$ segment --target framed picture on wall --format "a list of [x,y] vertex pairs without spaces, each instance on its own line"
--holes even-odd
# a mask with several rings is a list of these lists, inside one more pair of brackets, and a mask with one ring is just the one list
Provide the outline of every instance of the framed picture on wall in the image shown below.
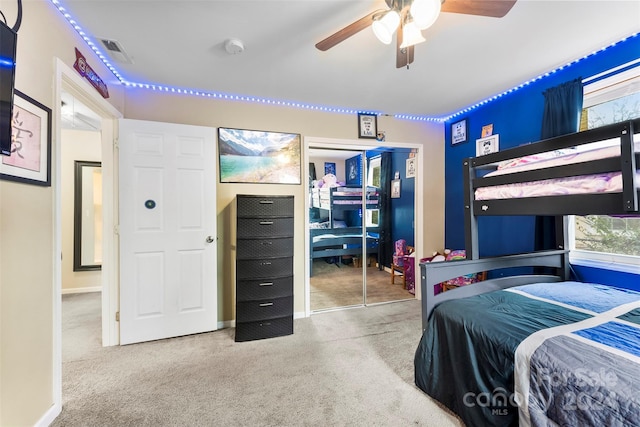
[[332,162],[325,162],[324,167],[324,169],[325,175],[329,174],[336,175],[336,164]]
[[358,137],[368,139],[377,139],[378,135],[377,128],[377,115],[374,114],[358,113]]
[[411,157],[406,159],[406,177],[409,178],[415,178],[416,176],[416,159],[415,157]]
[[467,142],[467,121],[468,120],[464,119],[457,122],[452,123],[451,128],[451,144],[453,145],[461,143]]
[[220,179],[220,183],[256,183],[279,184],[301,184],[301,138],[300,134],[226,128],[218,128],[218,144]]
[[14,181],[32,185],[51,186],[51,109],[17,90],[15,92],[13,114],[11,118],[12,133],[11,150],[11,156],[0,156],[0,179]]
[[391,181],[391,198],[400,198],[400,192],[401,180],[399,179],[395,179]]
[[499,135],[492,135],[484,138],[476,139],[476,156],[480,156],[492,153],[499,151]]
[[361,155],[357,155],[357,156],[350,158],[345,161],[346,173],[346,185],[361,185]]

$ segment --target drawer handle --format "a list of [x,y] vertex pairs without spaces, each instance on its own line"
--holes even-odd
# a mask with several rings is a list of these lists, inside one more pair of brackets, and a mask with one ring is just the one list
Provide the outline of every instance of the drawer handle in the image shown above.
[[259,225],[273,225],[274,222],[272,221],[260,221]]
[[266,262],[261,262],[260,265],[265,266],[272,265],[272,263],[268,261],[264,261]]
[[262,245],[266,245],[268,246],[273,244],[273,242],[271,241],[265,241],[261,242]]
[[259,286],[273,286],[273,282],[266,282],[264,283],[260,283]]
[[273,306],[273,302],[268,302],[270,303],[260,303],[259,306],[262,307],[266,307]]
[[259,203],[262,204],[272,204],[275,202],[271,200],[260,200]]

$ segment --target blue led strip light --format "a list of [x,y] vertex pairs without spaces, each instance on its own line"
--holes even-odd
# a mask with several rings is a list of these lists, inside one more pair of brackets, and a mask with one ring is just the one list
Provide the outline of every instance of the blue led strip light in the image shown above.
[[[145,89],[225,100],[246,102],[320,111],[333,113],[354,114],[361,113],[381,115],[388,115],[381,112],[373,111],[366,111],[354,109],[320,106],[290,101],[275,100],[251,96],[226,94],[189,89],[184,89],[153,84],[127,82],[98,48],[61,4],[60,0],[50,0],[99,58],[121,83],[129,87]],[[514,92],[583,60],[606,50],[630,38],[636,37],[640,34],[636,32],[629,36],[548,72],[540,75],[508,90],[488,98],[445,117],[433,117],[417,115],[399,114],[394,114],[393,117],[401,120],[431,122],[444,122],[478,108]]]

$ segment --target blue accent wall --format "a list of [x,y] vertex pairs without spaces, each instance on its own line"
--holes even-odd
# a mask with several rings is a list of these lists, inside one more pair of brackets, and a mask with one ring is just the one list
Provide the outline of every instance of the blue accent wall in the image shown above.
[[[475,140],[480,138],[483,125],[493,124],[493,134],[499,134],[499,146],[501,150],[540,140],[544,100],[543,92],[547,89],[576,78],[586,78],[636,59],[640,58],[640,36],[635,36],[565,67],[521,88],[460,116],[455,117],[445,124],[445,180],[446,184],[445,203],[445,247],[454,248],[464,248],[464,226],[462,162],[464,158],[475,156]],[[484,217],[479,219],[479,236],[480,256],[490,256],[533,251],[534,239],[534,217]],[[452,146],[450,124],[467,118],[467,142]]]
[[640,273],[636,274],[628,272],[622,272],[587,266],[573,265],[572,267],[577,280],[584,282],[589,282],[602,284],[621,287],[638,291],[640,291]]
[[398,171],[401,182],[400,189],[400,198],[391,199],[391,203],[393,215],[392,220],[392,242],[401,239],[406,239],[407,245],[415,247],[414,236],[414,214],[415,178],[406,178],[406,161],[409,157],[409,150],[397,149],[392,152],[392,169],[394,173]]

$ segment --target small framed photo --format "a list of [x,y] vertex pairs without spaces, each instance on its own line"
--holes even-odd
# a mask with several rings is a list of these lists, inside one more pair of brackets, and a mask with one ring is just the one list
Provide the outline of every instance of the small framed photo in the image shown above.
[[399,179],[395,179],[391,181],[391,198],[400,198],[400,188],[401,180]]
[[372,139],[377,139],[378,135],[377,128],[377,115],[374,114],[358,113],[358,133],[359,138]]
[[0,179],[14,181],[33,185],[46,186],[51,186],[51,109],[33,99],[19,91],[15,89],[14,96],[14,106],[11,121],[12,128],[11,145],[11,156],[0,156]]
[[464,119],[457,122],[451,124],[451,144],[453,145],[461,143],[467,142],[467,119]]
[[336,175],[336,164],[333,162],[325,162],[324,165],[324,171],[325,175],[329,174]]
[[415,178],[416,176],[416,159],[415,157],[411,157],[406,159],[406,178]]
[[476,156],[480,156],[492,153],[499,152],[499,135],[495,134],[497,135],[492,135],[484,138],[476,139]]

